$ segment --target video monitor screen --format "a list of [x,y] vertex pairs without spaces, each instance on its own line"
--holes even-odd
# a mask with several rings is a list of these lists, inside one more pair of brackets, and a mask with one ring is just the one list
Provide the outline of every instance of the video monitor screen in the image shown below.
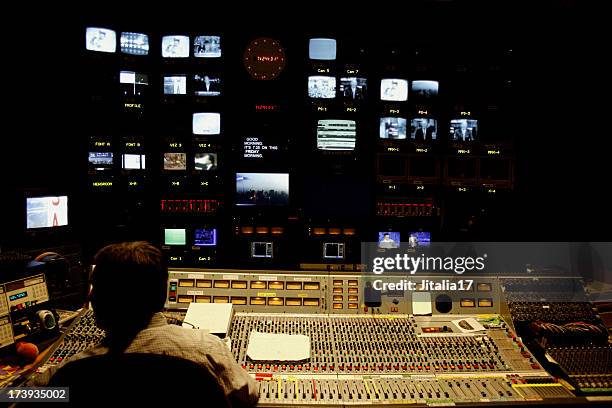
[[430,232],[410,232],[409,235],[408,245],[412,248],[421,247],[430,245]]
[[327,98],[325,99],[335,98],[336,94],[336,78],[328,76],[309,76],[308,81],[308,96],[312,98]]
[[421,99],[426,99],[434,97],[438,95],[439,83],[438,81],[424,80],[419,80],[415,81],[412,81],[412,94],[416,97],[423,98]]
[[380,124],[379,135],[381,139],[406,139],[407,135],[407,119],[403,118],[393,117],[382,117],[380,120]]
[[86,27],[86,49],[92,51],[101,52],[112,53],[116,52],[116,32],[110,29],[94,27]]
[[189,37],[180,35],[171,35],[167,36],[162,36],[162,57],[167,58],[185,58],[189,57]]
[[194,94],[197,96],[219,96],[221,93],[221,78],[214,76],[196,74],[194,77]]
[[146,74],[142,74],[131,71],[121,71],[119,76],[120,80],[122,94],[125,96],[142,96],[145,89],[148,84],[148,77]]
[[480,178],[487,180],[501,180],[506,181],[510,179],[510,161],[503,159],[484,159],[484,158],[480,160]]
[[122,53],[134,55],[147,55],[149,51],[149,40],[148,35],[142,33],[128,32],[122,32],[120,38],[120,49]]
[[220,120],[221,116],[220,113],[194,113],[192,123],[193,133],[197,135],[215,135],[220,134]]
[[112,169],[113,165],[113,152],[89,152],[89,168],[95,170],[107,170]]
[[401,79],[381,79],[381,86],[380,99],[384,101],[407,101],[408,97],[408,81]]
[[474,178],[476,174],[476,161],[472,159],[462,158],[449,158],[447,164],[447,174],[449,178],[469,179]]
[[187,77],[184,75],[175,75],[173,76],[164,76],[163,82],[164,95],[185,95],[187,91]]
[[336,53],[337,45],[335,39],[321,38],[312,38],[309,42],[309,58],[313,60],[336,60]]
[[433,157],[422,157],[412,156],[409,161],[410,177],[435,177],[437,173],[436,170],[436,159]]
[[163,166],[164,170],[174,171],[177,170],[186,170],[187,164],[186,153],[164,153]]
[[200,229],[195,229],[194,234],[194,246],[216,246],[217,242],[217,228],[198,228]]
[[356,122],[352,120],[345,120],[330,119],[326,120],[318,120],[317,129],[317,148],[321,150],[354,150],[356,143]]
[[273,258],[273,242],[251,242],[251,258]]
[[259,136],[247,136],[242,139],[242,155],[243,159],[256,160],[273,159],[274,156],[277,156],[284,151],[284,143],[286,143],[286,139],[282,139],[280,140],[272,135],[263,135]]
[[401,242],[400,239],[400,232],[387,231],[383,232],[378,232],[378,247],[382,249],[390,249],[399,248]]
[[288,205],[289,201],[289,174],[285,173],[236,173],[236,179],[237,201],[237,206],[251,206]]
[[122,159],[122,168],[126,170],[138,170],[145,169],[145,154],[123,154]]
[[340,77],[340,83],[339,92],[343,97],[347,99],[358,100],[362,100],[366,98],[367,90],[367,78],[349,77]]
[[205,36],[196,36],[194,40],[194,57],[209,58],[217,58],[221,57],[221,40],[220,36],[212,36],[209,35]]
[[200,171],[209,171],[216,170],[218,166],[218,157],[216,153],[205,152],[203,153],[196,153],[194,158],[195,170]]
[[476,140],[477,136],[478,128],[478,121],[473,119],[452,119],[450,126],[450,136],[451,140],[458,141],[472,141]]
[[429,118],[416,118],[411,120],[411,127],[410,131],[411,139],[418,141],[429,141],[436,140],[437,136],[437,120]]
[[55,197],[49,196],[44,197],[30,197],[26,198],[26,229],[44,228],[66,226],[68,225],[68,196],[59,196]]
[[328,259],[344,259],[344,249],[345,243],[323,243],[323,258]]
[[186,230],[183,228],[165,228],[164,231],[164,244],[174,246],[186,245]]
[[406,176],[406,158],[399,156],[380,156],[378,160],[378,174],[385,176]]

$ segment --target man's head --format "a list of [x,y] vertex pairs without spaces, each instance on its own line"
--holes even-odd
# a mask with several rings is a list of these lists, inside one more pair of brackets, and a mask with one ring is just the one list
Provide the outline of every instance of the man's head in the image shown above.
[[[137,241],[109,245],[98,251],[94,258],[95,267],[92,274],[92,283],[91,300],[97,322],[101,327],[110,332],[123,332],[142,328],[146,326],[153,314],[162,310],[166,296],[168,274],[163,262],[163,257],[160,250],[147,242]],[[129,300],[130,306],[128,310],[124,302]],[[121,293],[125,293],[125,298],[120,297]]]
[[390,234],[388,233],[384,233],[383,238],[385,239],[383,240],[388,240],[390,238]]
[[209,154],[205,154],[203,157],[203,163],[207,165],[210,164],[214,165],[214,161],[211,155]]

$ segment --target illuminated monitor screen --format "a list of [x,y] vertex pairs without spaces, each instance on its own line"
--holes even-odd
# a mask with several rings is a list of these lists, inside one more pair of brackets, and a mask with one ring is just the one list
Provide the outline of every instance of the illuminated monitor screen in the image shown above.
[[163,166],[164,170],[174,171],[175,170],[186,170],[187,164],[186,153],[164,153]]
[[317,148],[321,150],[354,150],[356,143],[356,122],[352,120],[343,120],[330,119],[326,120],[319,120],[317,126]]
[[221,40],[220,36],[213,36],[208,35],[204,36],[196,36],[194,40],[194,57],[209,58],[217,58],[221,57]]
[[336,78],[328,76],[309,76],[308,81],[308,96],[312,98],[324,98],[326,99],[335,98],[336,94]]
[[451,140],[460,141],[472,141],[476,140],[478,131],[478,121],[473,119],[452,119],[450,126],[450,134]]
[[379,137],[382,139],[406,139],[407,135],[407,119],[403,118],[393,117],[382,117],[380,120]]
[[285,173],[236,173],[237,206],[251,206],[284,205],[288,205],[289,201],[289,174]]
[[146,88],[148,84],[148,77],[146,74],[142,74],[131,71],[120,71],[120,75],[119,77],[121,86],[122,94],[125,96],[141,96]]
[[171,245],[175,246],[182,245],[186,245],[186,230],[179,228],[166,228],[164,231],[164,245]]
[[251,242],[251,258],[273,258],[273,242]]
[[436,140],[437,136],[437,120],[429,118],[416,118],[411,120],[411,124],[410,135],[411,139],[418,141],[432,140]]
[[425,98],[430,98],[434,97],[438,95],[439,85],[439,81],[423,80],[415,80],[417,81],[412,81],[412,85],[411,89],[412,93],[415,97]]
[[339,91],[340,95],[347,99],[358,100],[365,99],[367,92],[367,78],[349,77],[341,77]]
[[218,156],[216,153],[204,152],[202,153],[196,153],[194,160],[194,166],[195,170],[200,171],[212,171],[217,169],[218,165]]
[[344,251],[345,243],[323,243],[323,258],[328,259],[344,259]]
[[145,154],[123,154],[122,159],[122,165],[123,169],[128,170],[136,170],[145,169]]
[[408,97],[408,81],[401,79],[381,79],[381,86],[380,99],[384,101],[407,101]]
[[194,77],[194,94],[197,96],[217,96],[221,95],[221,89],[222,83],[221,79],[217,76],[213,76],[197,74]]
[[201,228],[199,229],[195,229],[194,234],[194,246],[216,246],[217,242],[217,232],[216,228]]
[[26,198],[26,228],[30,229],[56,227],[64,226],[68,225],[68,196],[46,196],[44,197],[32,197]]
[[409,238],[408,245],[413,248],[421,246],[429,246],[430,244],[430,232],[410,232],[409,234]]
[[161,52],[163,58],[185,58],[189,57],[189,37],[180,35],[171,35],[167,36],[162,36],[162,48]]
[[215,135],[220,134],[220,113],[194,113],[192,123],[193,133],[197,135]]
[[113,164],[113,152],[89,152],[89,165],[90,169],[99,170],[107,170],[112,168]]
[[116,52],[116,32],[110,29],[94,27],[86,27],[86,49],[92,51],[101,52],[112,53]]
[[120,49],[122,53],[134,55],[147,55],[149,51],[149,40],[148,35],[142,33],[128,32],[122,32],[120,38]]
[[173,76],[164,76],[164,87],[163,87],[165,95],[185,95],[187,91],[187,77],[184,75],[175,75]]
[[400,232],[387,231],[383,232],[378,232],[378,247],[384,249],[388,249],[399,248],[400,244]]
[[335,39],[321,38],[312,38],[309,42],[309,58],[313,60],[335,60],[336,58],[337,43]]

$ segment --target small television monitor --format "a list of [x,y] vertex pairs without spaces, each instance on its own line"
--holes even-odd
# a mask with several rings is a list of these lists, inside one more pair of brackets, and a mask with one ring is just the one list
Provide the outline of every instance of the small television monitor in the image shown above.
[[407,101],[408,97],[408,81],[403,79],[382,79],[381,84],[380,99],[384,101]]
[[344,259],[344,255],[345,243],[337,243],[323,243],[323,259]]
[[194,113],[192,122],[193,134],[198,135],[215,135],[220,134],[220,120],[221,116],[220,113],[212,113],[206,112],[204,113]]
[[131,71],[120,71],[120,76],[119,76],[121,87],[121,91],[124,96],[142,96],[148,84],[148,76],[145,74],[138,73]]
[[163,58],[185,58],[189,57],[189,48],[190,50],[189,36],[175,35],[162,36],[162,48],[161,52]]
[[171,152],[173,153],[164,153],[163,164],[164,170],[174,171],[179,170],[186,170],[187,164],[186,153],[177,153]]
[[412,82],[411,89],[413,96],[423,99],[427,99],[438,96],[439,83],[438,81],[426,80],[416,80]]
[[216,153],[208,152],[201,152],[195,154],[194,161],[194,166],[195,170],[200,171],[210,171],[217,170],[218,166],[218,156]]
[[511,179],[510,171],[511,167],[510,166],[511,164],[509,160],[505,159],[492,158],[488,159],[480,159],[479,177],[483,180],[507,181]]
[[194,230],[194,246],[216,246],[217,242],[217,228],[198,228]]
[[113,30],[105,28],[93,27],[86,27],[86,49],[92,51],[101,52],[112,53],[116,52],[116,32]]
[[447,167],[446,171],[449,178],[460,179],[471,179],[476,177],[476,160],[471,158],[453,157],[449,157],[447,160]]
[[317,148],[320,150],[354,150],[356,143],[356,122],[353,120],[324,119],[318,120],[317,129]]
[[236,173],[237,206],[265,206],[274,205],[279,206],[288,205],[289,201],[289,174],[285,173]]
[[340,80],[339,92],[342,97],[351,100],[362,100],[366,98],[367,90],[367,78],[351,77],[341,77]]
[[273,258],[273,242],[251,242],[251,258]]
[[164,95],[185,95],[187,92],[187,75],[173,75],[171,76],[164,76],[163,83]]
[[140,170],[145,169],[145,154],[123,154],[122,159],[122,168],[126,170]]
[[411,124],[410,135],[412,140],[419,141],[429,141],[436,140],[437,136],[437,120],[430,118],[415,118],[411,120]]
[[200,74],[194,74],[194,81],[193,85],[194,89],[194,95],[199,96],[217,96],[221,95],[221,89],[222,83],[221,78],[217,76]]
[[430,156],[412,156],[409,160],[409,173],[410,177],[415,178],[427,178],[436,177],[437,173],[437,162],[435,158]]
[[196,36],[194,39],[194,57],[203,58],[217,58],[221,57],[221,36],[202,35],[204,36]]
[[477,139],[478,127],[478,121],[474,119],[452,119],[450,126],[450,136],[451,140],[456,141],[473,141]]
[[388,231],[378,232],[378,247],[382,249],[390,249],[399,248],[401,242],[400,239],[400,232]]
[[336,78],[329,76],[308,76],[308,96],[311,98],[321,98],[328,99],[335,98],[336,94]]
[[44,196],[42,197],[26,197],[26,229],[32,229],[68,226],[68,196]]
[[120,38],[120,49],[122,53],[134,55],[148,55],[149,49],[149,39],[147,34],[131,32],[122,32]]
[[406,158],[401,156],[389,155],[381,155],[378,159],[378,174],[382,176],[406,176]]
[[313,60],[335,60],[336,58],[337,43],[335,39],[323,38],[312,38],[309,42],[309,58]]
[[186,245],[186,230],[183,228],[164,228],[164,245],[177,246]]
[[410,232],[409,235],[408,246],[412,248],[422,247],[430,245],[430,232],[424,232]]
[[100,171],[112,169],[113,165],[113,152],[89,152],[89,169]]
[[380,120],[379,137],[382,139],[406,139],[407,135],[407,119],[403,118],[395,117],[382,117]]

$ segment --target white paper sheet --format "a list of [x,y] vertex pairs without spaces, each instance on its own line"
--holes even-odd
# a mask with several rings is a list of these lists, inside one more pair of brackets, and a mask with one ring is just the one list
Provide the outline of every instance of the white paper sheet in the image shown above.
[[302,335],[274,334],[253,331],[250,335],[247,350],[247,354],[249,358],[255,361],[300,361],[310,358],[310,336]]
[[432,315],[432,310],[431,293],[429,292],[412,292],[412,310],[413,308],[412,315]]
[[452,320],[452,324],[453,323],[458,327],[461,332],[465,333],[469,333],[477,331],[485,330],[484,326],[483,326],[474,318],[465,318],[463,319]]

